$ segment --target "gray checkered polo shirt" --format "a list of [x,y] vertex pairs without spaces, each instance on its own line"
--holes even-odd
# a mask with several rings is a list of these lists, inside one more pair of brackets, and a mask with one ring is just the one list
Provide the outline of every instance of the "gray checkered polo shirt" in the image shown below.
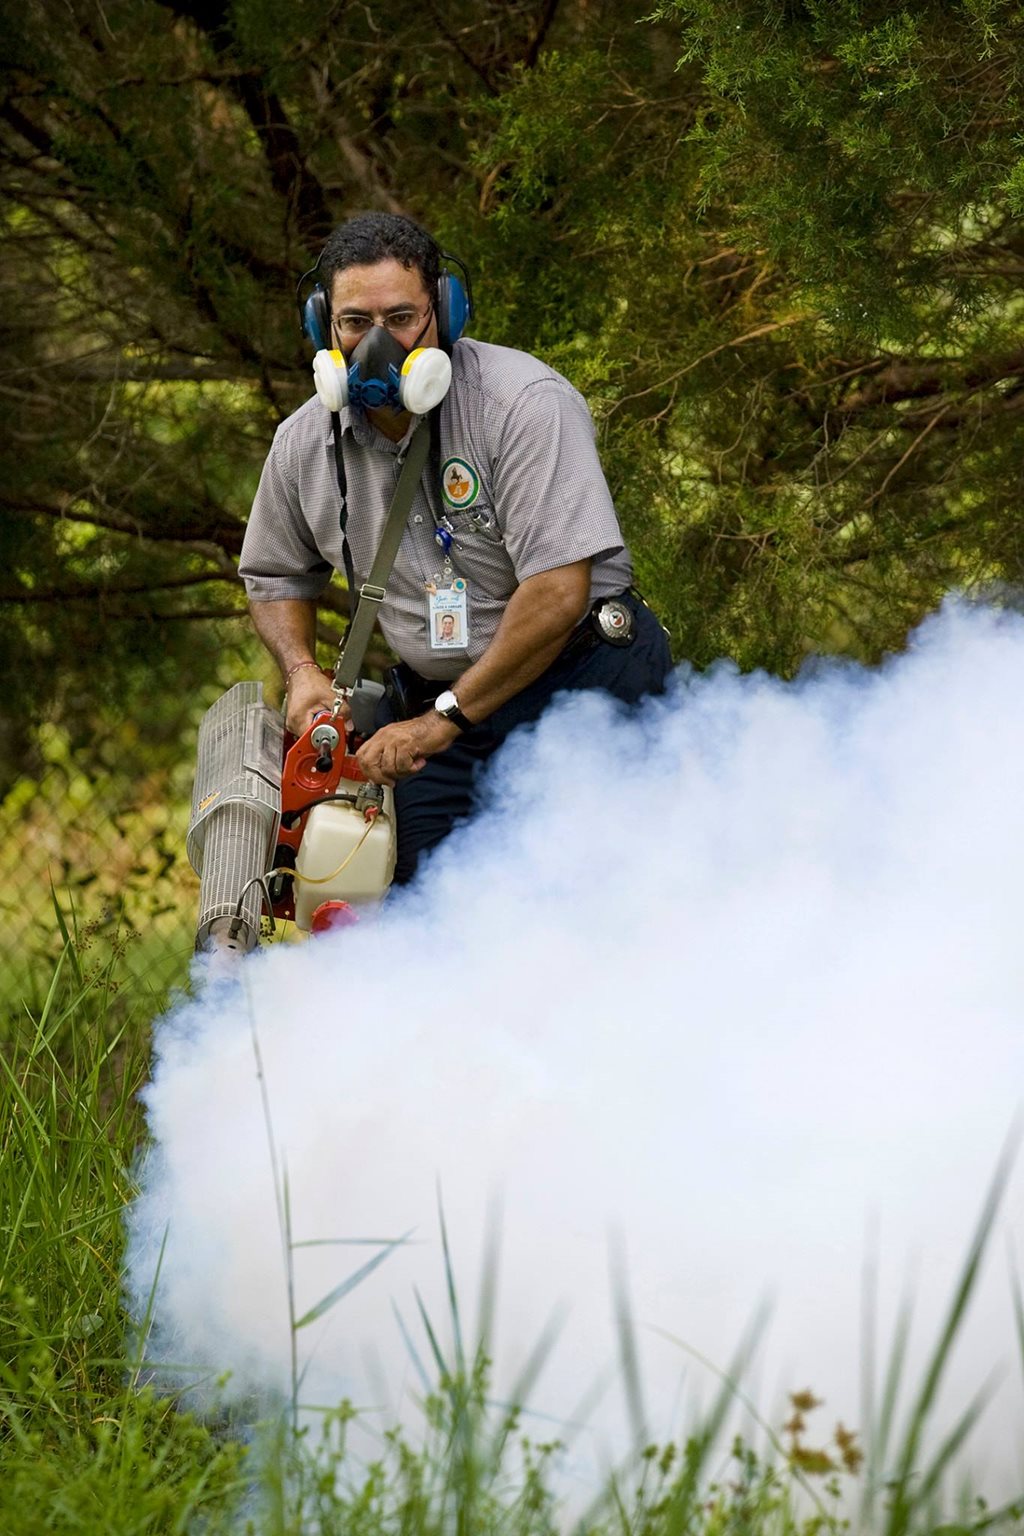
[[[632,579],[632,567],[595,447],[593,423],[583,397],[561,376],[527,353],[463,338],[453,348],[453,384],[440,409],[440,463],[427,460],[379,616],[384,635],[398,656],[424,677],[451,680],[480,656],[492,640],[508,600],[519,584],[535,574],[586,558],[593,559],[591,599],[623,591]],[[264,468],[245,536],[239,568],[251,600],[316,599],[342,563],[340,513],[329,413],[315,396],[279,426]],[[348,533],[357,580],[367,579],[397,479],[399,447],[374,429],[364,415],[346,410],[341,413],[349,508]],[[434,533],[442,516],[453,531],[450,575],[465,578],[468,592],[468,644],[464,651],[430,649],[427,584],[448,577]]]

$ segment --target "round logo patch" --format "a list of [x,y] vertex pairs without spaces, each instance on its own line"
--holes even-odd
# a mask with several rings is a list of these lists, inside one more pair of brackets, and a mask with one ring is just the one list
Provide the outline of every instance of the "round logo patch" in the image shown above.
[[478,475],[468,462],[460,458],[450,458],[443,464],[441,472],[442,494],[448,505],[455,509],[462,509],[472,506],[478,498],[480,491],[480,483]]

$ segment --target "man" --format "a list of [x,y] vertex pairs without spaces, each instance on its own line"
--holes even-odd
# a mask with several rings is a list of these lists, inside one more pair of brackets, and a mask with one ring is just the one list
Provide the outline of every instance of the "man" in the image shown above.
[[[450,345],[453,383],[438,409],[437,448],[421,478],[379,615],[384,636],[401,661],[397,683],[358,759],[368,779],[395,787],[399,845],[397,882],[411,879],[418,857],[472,809],[474,774],[515,726],[535,718],[559,689],[602,688],[629,702],[664,688],[671,662],[663,631],[646,606],[631,593],[632,568],[596,452],[587,404],[565,379],[528,354],[463,338]],[[316,599],[343,560],[339,494],[329,412],[314,396],[278,428],[254,503],[240,562],[255,626],[285,676],[287,728],[300,734],[315,711],[333,706],[331,685],[315,664]],[[440,248],[419,225],[395,215],[374,212],[351,219],[331,234],[317,266],[330,306],[331,343],[349,359],[370,335],[399,348],[396,355],[439,345],[438,284],[443,281]],[[341,443],[349,506],[347,532],[358,584],[367,579],[398,476],[398,458],[417,422],[408,412],[389,406],[340,410]],[[590,610],[610,598],[601,631]]]
[[451,613],[444,613],[439,616],[438,631],[438,645],[446,648],[458,646],[459,640],[457,632],[455,615]]

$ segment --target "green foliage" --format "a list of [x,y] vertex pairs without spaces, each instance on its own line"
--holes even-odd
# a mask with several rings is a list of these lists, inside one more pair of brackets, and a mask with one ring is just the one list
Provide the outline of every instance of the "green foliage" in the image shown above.
[[720,5],[669,0],[658,11],[679,21],[685,58],[700,59],[711,99],[695,135],[702,149],[705,204],[726,207],[726,234],[785,268],[793,286],[833,324],[862,338],[919,346],[922,319],[969,315],[986,302],[986,273],[950,255],[974,244],[982,233],[1003,232],[1004,187],[1015,160],[1011,127],[1022,108],[1024,20],[1018,4],[973,5],[933,3],[909,7],[886,0],[792,6],[740,0]]
[[[950,586],[1021,579],[1019,414],[1024,395],[1018,338],[1024,237],[1012,190],[1018,164],[1023,16],[1018,5],[774,4],[764,0],[667,0],[656,16],[676,34],[674,86],[665,84],[663,31],[651,34],[644,69],[621,41],[570,64],[555,57],[494,104],[501,127],[484,151],[499,160],[494,221],[513,231],[516,255],[548,237],[545,278],[576,256],[574,281],[556,290],[561,332],[535,325],[533,343],[587,389],[601,421],[604,457],[645,585],[672,628],[677,652],[703,665],[721,654],[790,674],[809,650],[842,650],[870,661],[894,646]],[[566,142],[586,122],[579,175],[565,176]],[[614,117],[629,125],[602,159],[603,136]],[[530,246],[523,210],[535,224]]]
[[[167,1400],[157,1400],[149,1391],[94,1405],[103,1410],[74,1431],[26,1429],[13,1417],[9,1447],[1,1451],[0,1520],[11,1536],[40,1536],[51,1532],[103,1531],[105,1536],[139,1536],[154,1532],[182,1533],[197,1528],[211,1535],[239,1530],[237,1512],[247,1485],[244,1450],[236,1441],[220,1444]],[[40,1387],[47,1385],[43,1360],[36,1368]]]
[[198,882],[189,865],[185,849],[198,726],[205,709],[237,679],[262,676],[273,687],[268,659],[243,625],[222,623],[206,627],[207,650],[180,655],[153,655],[154,629],[146,631],[151,650],[140,648],[138,660],[152,661],[148,676],[139,670],[136,695],[112,681],[109,698],[77,694],[73,676],[58,680],[59,720],[34,724],[22,774],[6,783],[0,774],[0,810],[6,833],[0,852],[0,911],[6,940],[0,968],[0,1042],[26,999],[32,1007],[43,1005],[37,982],[61,950],[53,919],[54,891],[83,961],[115,939],[125,948],[125,971],[148,988],[155,1009],[170,987],[185,982],[193,949]]
[[41,1007],[0,1050],[0,1527],[16,1536],[79,1530],[110,1532],[114,1536],[154,1531],[186,1531],[200,1517],[207,1531],[227,1530],[244,1484],[244,1450],[235,1442],[220,1443],[205,1429],[140,1387],[138,1370],[124,1357],[125,1322],[120,1303],[121,1215],[133,1191],[131,1165],[143,1125],[136,1095],[147,1073],[148,1030],[138,1014],[141,995],[127,1011],[117,983],[124,970],[116,947],[89,970],[69,934]]
[[[330,222],[362,206],[406,208],[467,259],[477,282],[478,336],[539,352],[586,393],[641,587],[672,631],[675,655],[701,667],[722,656],[790,676],[809,653],[839,651],[870,661],[893,648],[951,586],[1018,585],[1024,576],[1021,319],[1024,252],[1021,113],[1024,7],[1009,0],[829,0],[665,0],[647,20],[623,0],[536,7],[450,0],[443,7],[393,0],[384,29],[369,9],[308,0],[283,12],[265,0],[113,0],[100,11],[32,0],[5,15],[0,133],[4,433],[0,435],[0,588],[5,708],[0,713],[0,790],[11,829],[2,854],[10,967],[49,944],[49,882],[74,892],[84,926],[127,919],[147,945],[186,948],[173,920],[195,897],[165,862],[181,839],[197,714],[221,684],[268,671],[244,636],[236,563],[248,507],[273,426],[309,392],[292,291]],[[335,585],[321,606],[325,660],[346,601]]]
[[[1020,361],[1022,10],[1013,0],[930,0],[913,8],[890,0],[665,0],[646,22],[623,0],[537,9],[453,0],[442,9],[394,0],[385,31],[367,10],[309,0],[285,13],[261,0],[205,6],[123,0],[57,27],[52,0],[30,0],[10,34],[0,153],[8,198],[5,341],[11,359],[1,591],[14,606],[5,636],[21,709],[47,707],[58,671],[74,679],[73,697],[139,693],[161,657],[180,674],[193,625],[240,605],[234,566],[248,503],[272,426],[309,390],[291,288],[331,222],[359,206],[406,207],[468,259],[477,277],[481,335],[541,352],[585,390],[599,420],[602,449],[644,586],[672,626],[678,654],[702,665],[721,655],[791,673],[809,650],[845,650],[869,659],[894,646],[950,585],[1020,579]],[[31,734],[15,721],[4,749],[17,762]]]

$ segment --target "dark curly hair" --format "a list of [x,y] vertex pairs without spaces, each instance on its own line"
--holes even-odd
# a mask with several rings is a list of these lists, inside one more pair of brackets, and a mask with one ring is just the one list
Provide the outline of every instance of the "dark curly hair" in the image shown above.
[[329,297],[336,273],[354,265],[372,265],[390,258],[399,261],[404,268],[417,270],[432,301],[436,306],[441,268],[441,252],[434,238],[413,220],[389,212],[367,212],[352,217],[336,228],[327,239],[318,263],[319,277]]

